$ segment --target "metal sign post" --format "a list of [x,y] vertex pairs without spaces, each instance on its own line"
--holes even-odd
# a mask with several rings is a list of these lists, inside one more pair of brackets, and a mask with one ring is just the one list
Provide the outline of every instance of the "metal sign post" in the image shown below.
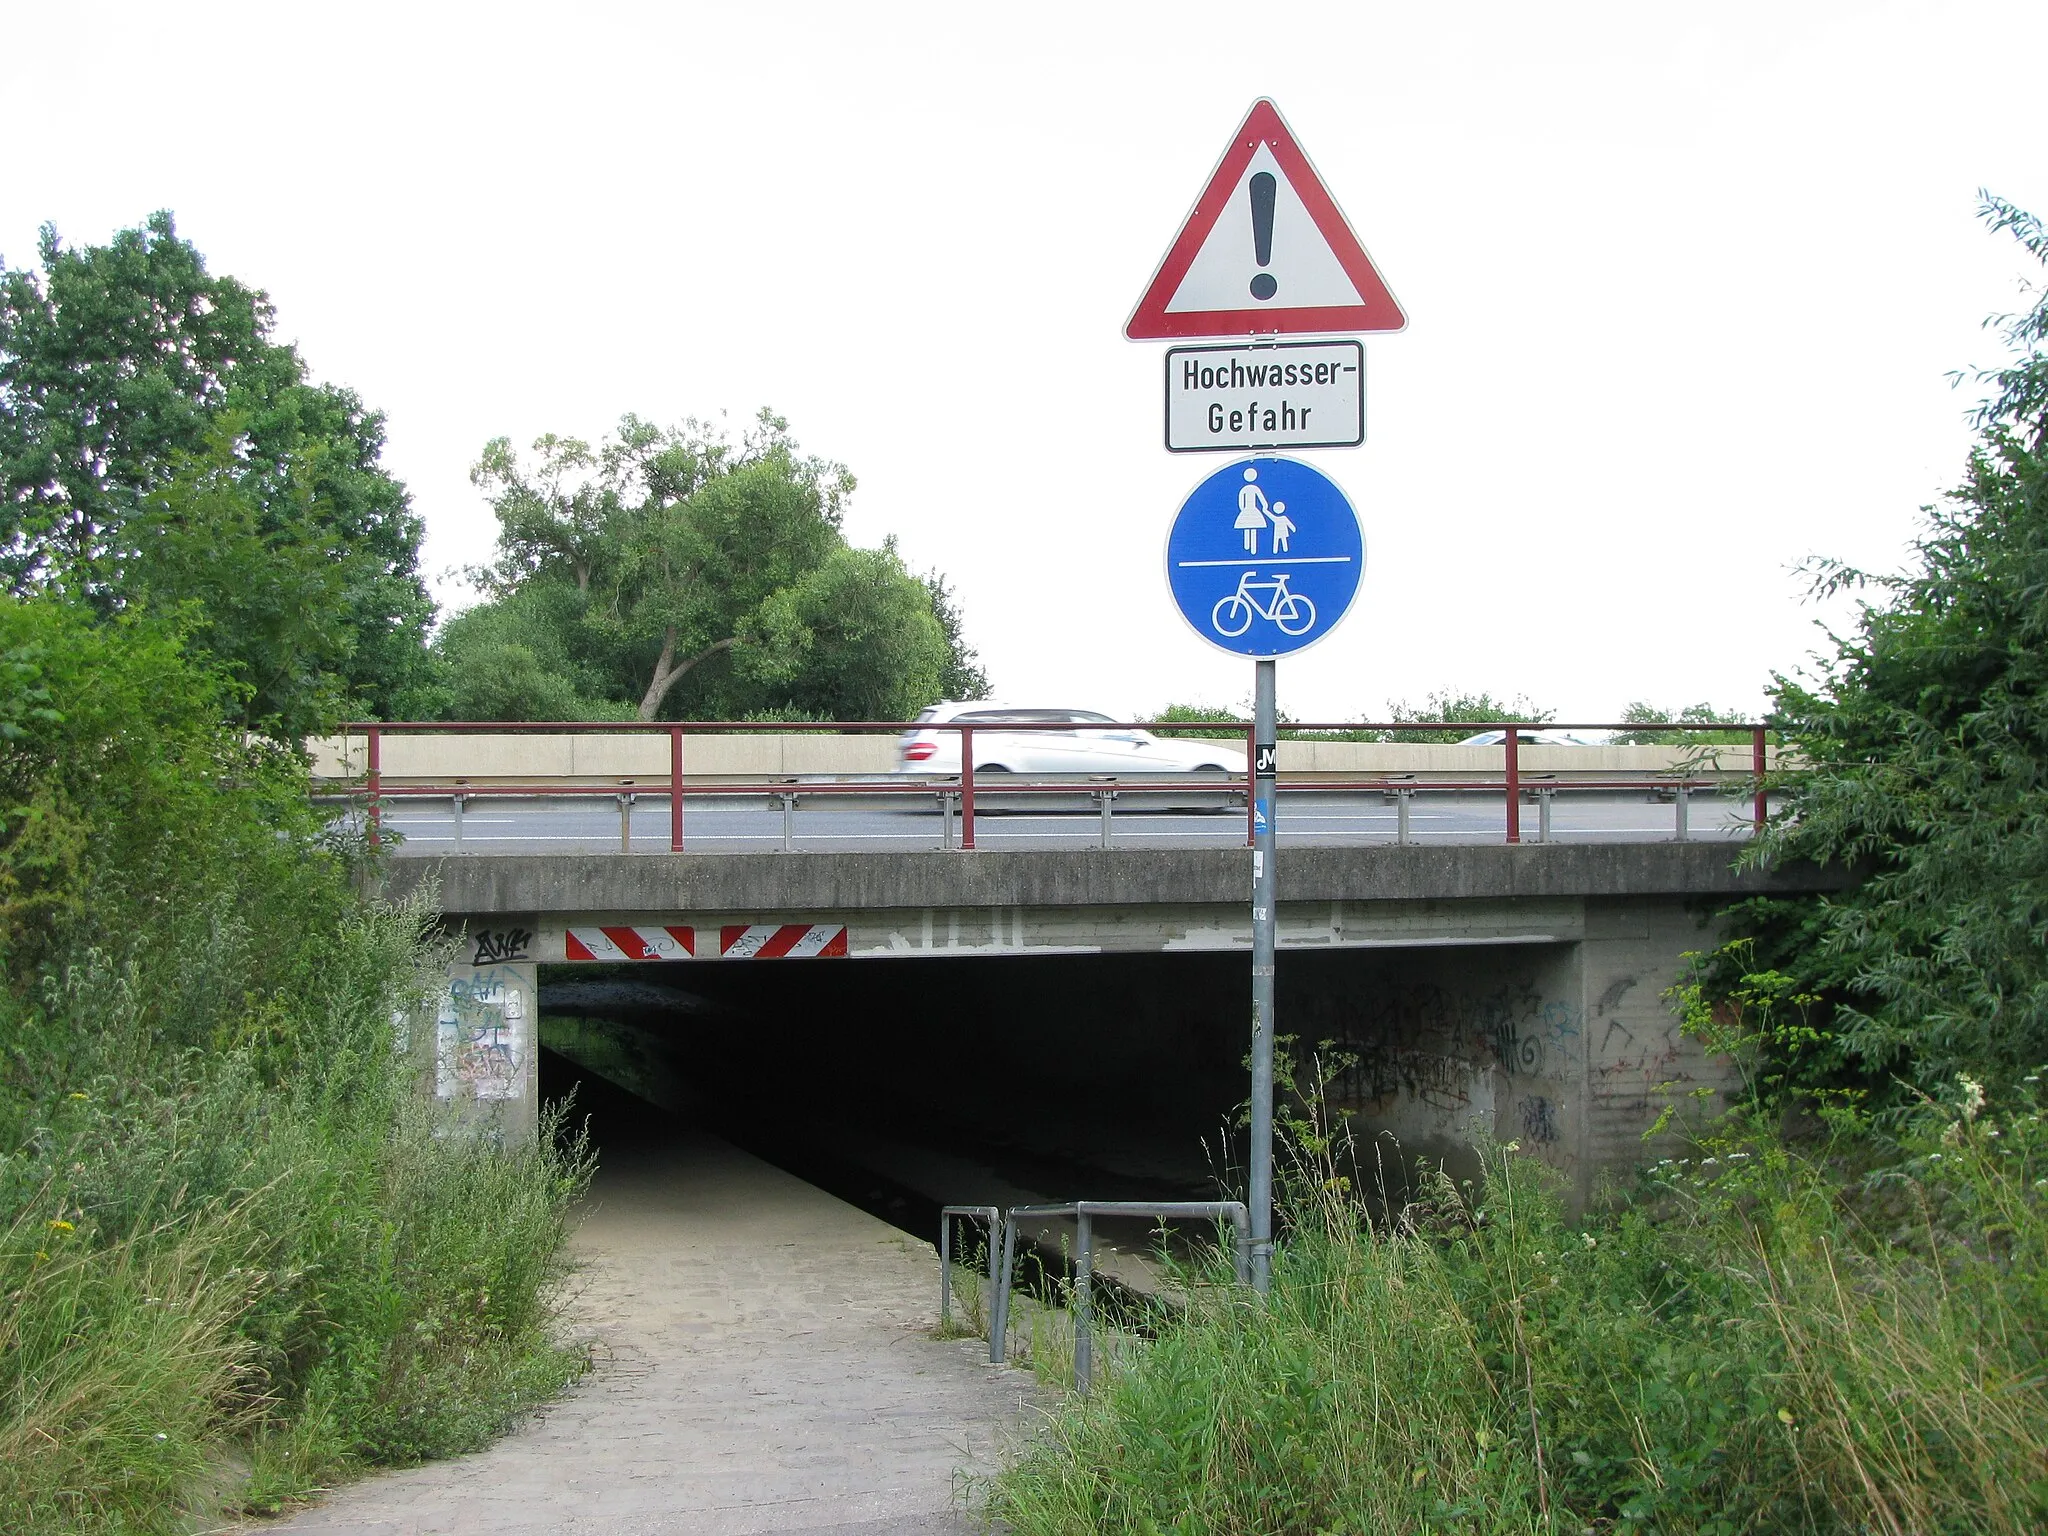
[[1251,1135],[1249,1183],[1253,1287],[1263,1295],[1271,1280],[1275,1021],[1277,743],[1276,738],[1276,662],[1264,658],[1255,662],[1254,717],[1254,826],[1252,916],[1253,959],[1252,970]]

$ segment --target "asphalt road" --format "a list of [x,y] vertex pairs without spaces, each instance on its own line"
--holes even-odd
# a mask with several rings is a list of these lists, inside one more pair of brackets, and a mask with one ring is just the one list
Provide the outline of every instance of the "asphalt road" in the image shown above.
[[[944,846],[946,820],[934,805],[900,806],[802,800],[791,815],[763,800],[685,802],[685,850],[695,853],[773,851],[787,846],[804,851],[911,850]],[[446,799],[408,799],[387,803],[383,825],[400,836],[399,855],[621,852],[620,810],[611,798],[536,800],[491,797],[470,800],[461,818],[459,848],[453,808]],[[1281,843],[1338,845],[1396,841],[1397,807],[1379,794],[1286,794],[1281,797],[1277,832]],[[1659,841],[1675,837],[1675,806],[1640,791],[1559,795],[1554,802],[1551,836],[1554,841]],[[1111,846],[1168,848],[1244,846],[1245,816],[1242,807],[1203,812],[1112,808]],[[982,810],[975,816],[978,849],[1083,849],[1103,846],[1103,823],[1099,810]],[[1410,809],[1410,840],[1419,843],[1491,843],[1504,839],[1504,806],[1499,795],[1416,795]],[[1733,839],[1749,834],[1751,808],[1747,799],[1695,793],[1688,803],[1688,834],[1695,839]],[[657,795],[640,799],[631,810],[631,851],[657,854],[668,849],[667,798]],[[1538,840],[1539,808],[1532,801],[1522,808],[1523,841]]]

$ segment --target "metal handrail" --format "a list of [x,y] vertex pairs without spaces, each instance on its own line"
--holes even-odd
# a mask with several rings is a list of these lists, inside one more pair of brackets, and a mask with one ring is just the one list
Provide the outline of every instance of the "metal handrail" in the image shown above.
[[[993,1308],[997,1266],[998,1230],[1002,1215],[1000,1208],[992,1205],[945,1205],[941,1210],[939,1249],[941,1272],[940,1307],[940,1327],[942,1332],[949,1326],[951,1293],[951,1230],[953,1218],[957,1216],[975,1217],[985,1222],[988,1228],[988,1277],[990,1285],[989,1305]],[[1001,1359],[995,1329],[990,1327],[990,1364],[1001,1364]]]
[[[665,734],[669,742],[670,852],[684,852],[684,740],[688,734],[893,733],[948,731],[959,737],[961,769],[957,777],[963,852],[974,850],[976,779],[973,748],[975,730],[1008,734],[1038,732],[1073,733],[1074,721],[776,722],[748,721],[668,722],[351,722],[339,728],[342,738],[364,737],[370,843],[380,842],[382,800],[403,790],[383,785],[382,745],[385,734]],[[1520,843],[1521,737],[1529,732],[1554,729],[1641,731],[1644,723],[1402,722],[1288,723],[1289,734],[1382,732],[1394,734],[1459,730],[1469,734],[1501,730],[1507,843]],[[1245,739],[1246,845],[1252,844],[1256,811],[1253,726],[1241,721],[1197,722],[1090,722],[1082,727],[1091,732],[1133,730],[1180,735],[1206,731]],[[1757,785],[1753,810],[1753,828],[1761,834],[1769,812],[1763,784],[1768,765],[1767,725],[1676,722],[1656,725],[1656,730],[1683,733],[1749,731],[1752,751],[1751,774]],[[1006,794],[1026,787],[1005,785]],[[711,786],[699,786],[698,793],[714,792]]]
[[[771,780],[699,784],[687,792],[696,799],[758,799],[780,804],[784,814],[783,851],[795,850],[794,814],[804,800],[936,797],[946,817],[943,847],[952,848],[954,816],[965,799],[957,776],[835,781],[783,777]],[[617,799],[621,809],[621,854],[632,852],[630,815],[638,799],[674,801],[666,784],[625,781],[601,784],[527,783],[381,783],[379,801],[448,800],[455,807],[455,853],[462,852],[462,811],[470,800],[564,800]],[[1113,804],[1117,799],[1182,798],[1207,791],[1239,802],[1246,794],[1235,780],[1164,774],[1140,778],[1087,775],[1004,783],[999,793],[1006,799],[1067,796],[1093,798],[1101,813],[1101,847],[1113,847]],[[1676,838],[1688,840],[1687,796],[1726,787],[1727,780],[1679,776],[1625,777],[1594,769],[1591,777],[1522,776],[1517,793],[1539,804],[1538,844],[1551,841],[1551,801],[1556,795],[1644,791],[1672,795],[1676,801]],[[1416,795],[1500,793],[1500,780],[1401,777],[1279,780],[1278,791],[1286,795],[1379,794],[1397,801],[1396,844],[1411,844],[1408,804]],[[355,801],[357,793],[315,794],[315,801]]]
[[1239,1201],[1196,1202],[1078,1201],[1064,1203],[1012,1205],[1004,1216],[1001,1265],[989,1327],[991,1363],[1004,1359],[1012,1283],[1018,1218],[1071,1216],[1077,1229],[1073,1301],[1076,1390],[1087,1393],[1092,1375],[1092,1312],[1093,1218],[1100,1216],[1148,1216],[1164,1219],[1228,1219],[1236,1229],[1233,1267],[1238,1284],[1250,1284],[1253,1247],[1247,1206]]

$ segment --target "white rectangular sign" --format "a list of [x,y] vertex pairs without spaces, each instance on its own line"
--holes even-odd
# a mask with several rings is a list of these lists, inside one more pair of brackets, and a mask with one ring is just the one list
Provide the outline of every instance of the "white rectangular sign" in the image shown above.
[[1165,445],[1170,452],[1236,451],[1255,448],[1357,446],[1364,441],[1364,364],[1362,344],[1354,340],[1171,348],[1165,356]]

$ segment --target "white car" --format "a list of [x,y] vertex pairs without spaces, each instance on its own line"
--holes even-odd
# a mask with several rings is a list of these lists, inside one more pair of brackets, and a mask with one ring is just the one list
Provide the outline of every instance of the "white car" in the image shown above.
[[[1599,746],[1607,744],[1604,739],[1566,730],[1532,727],[1517,729],[1518,744],[1525,746]],[[1460,746],[1502,746],[1505,741],[1505,730],[1492,730],[1475,734],[1456,743]]]
[[[951,776],[961,771],[960,732],[929,728],[938,723],[972,724],[975,773],[1062,774],[1140,774],[1190,772],[1243,777],[1247,770],[1246,750],[1220,741],[1161,739],[1146,730],[1115,728],[1114,717],[1097,712],[1066,708],[1025,708],[980,701],[945,701],[920,713],[919,727],[898,737],[898,771]],[[1029,731],[1004,731],[1004,723],[1044,722],[1049,728]]]

